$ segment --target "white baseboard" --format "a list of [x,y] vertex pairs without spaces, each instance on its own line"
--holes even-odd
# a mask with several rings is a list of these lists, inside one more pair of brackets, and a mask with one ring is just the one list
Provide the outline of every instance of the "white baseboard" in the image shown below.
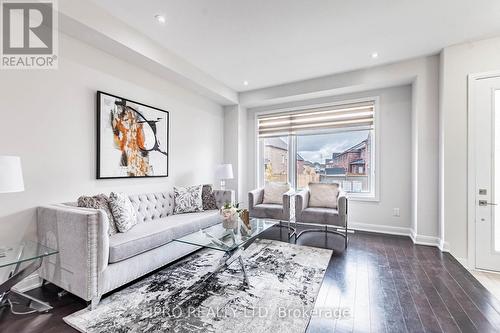
[[459,258],[452,255],[464,268],[469,269],[468,266],[468,260],[465,258]]
[[408,227],[398,227],[383,225],[367,224],[363,223],[349,222],[349,229],[371,232],[403,236],[407,236],[411,238],[414,244],[420,245],[433,246],[438,247],[441,251],[448,252],[448,242],[442,242],[439,237],[431,236],[419,235],[414,232],[415,231]]
[[351,229],[370,232],[387,234],[396,235],[406,236],[410,236],[411,232],[411,228],[402,227],[398,227],[383,225],[367,224],[363,223],[349,222],[348,228]]
[[430,236],[419,235],[413,232],[412,230],[410,238],[411,237],[414,244],[421,245],[430,246],[434,246],[439,248],[441,240],[438,237]]
[[42,284],[42,280],[36,272],[31,275],[27,277],[13,287],[16,291],[23,292],[24,292],[40,287]]
[[442,252],[450,252],[450,250],[449,243],[444,241],[445,240],[440,239],[439,248]]

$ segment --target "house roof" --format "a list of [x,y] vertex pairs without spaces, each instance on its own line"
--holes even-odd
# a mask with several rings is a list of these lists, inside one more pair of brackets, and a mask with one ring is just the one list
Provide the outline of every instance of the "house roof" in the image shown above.
[[367,145],[369,140],[371,136],[371,135],[369,132],[367,139],[366,139],[351,147],[340,153],[332,153],[332,159],[333,159],[340,156],[350,152],[358,152],[362,149],[364,145]]
[[270,137],[272,138],[267,138],[265,141],[265,145],[284,150],[288,150],[288,146],[287,143],[280,138],[274,137]]

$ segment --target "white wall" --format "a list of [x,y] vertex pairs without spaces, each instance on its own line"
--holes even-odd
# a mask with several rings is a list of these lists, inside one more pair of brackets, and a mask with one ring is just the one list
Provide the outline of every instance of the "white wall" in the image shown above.
[[[249,108],[261,107],[286,103],[299,103],[304,100],[391,87],[412,84],[411,147],[411,221],[412,236],[418,244],[439,245],[438,210],[438,146],[438,100],[439,56],[428,56],[386,65],[337,74],[240,93],[240,104]],[[254,146],[248,145],[249,149],[254,150]]]
[[[61,34],[59,70],[0,71],[0,112],[2,129],[0,133],[0,154],[20,155],[23,162],[26,192],[0,195],[0,244],[25,237],[33,238],[35,229],[35,207],[39,205],[75,200],[79,195],[115,191],[134,193],[169,190],[174,185],[181,185],[213,182],[214,166],[223,161],[223,132],[224,116],[222,108],[217,104],[74,39]],[[96,90],[101,90],[170,111],[171,122],[170,145],[170,174],[169,178],[109,180],[95,180],[96,151],[95,98]]]
[[247,166],[246,139],[247,141],[246,124],[247,110],[239,105],[224,106],[225,119],[224,120],[224,163],[230,163],[233,167],[234,179],[228,180],[226,182],[227,188],[235,191],[235,196],[234,200],[244,206],[246,205],[247,174],[248,172]]
[[494,38],[480,41],[462,44],[445,48],[441,53],[440,98],[440,130],[441,134],[440,149],[441,202],[440,207],[441,228],[446,244],[452,254],[458,258],[467,258],[467,107],[467,78],[469,74],[493,71],[500,71],[500,38]]
[[[248,153],[248,182],[250,188],[254,188],[257,184],[256,173],[256,151],[255,113],[257,112],[289,107],[318,104],[367,97],[379,96],[379,124],[377,128],[380,142],[378,147],[380,155],[379,163],[380,171],[380,189],[378,202],[371,202],[351,200],[349,218],[351,226],[364,228],[366,224],[375,230],[386,230],[392,232],[408,233],[411,225],[411,133],[412,89],[410,85],[402,86],[324,98],[249,109],[247,118],[248,126],[248,143],[247,147]],[[400,208],[401,217],[393,217],[393,208]]]

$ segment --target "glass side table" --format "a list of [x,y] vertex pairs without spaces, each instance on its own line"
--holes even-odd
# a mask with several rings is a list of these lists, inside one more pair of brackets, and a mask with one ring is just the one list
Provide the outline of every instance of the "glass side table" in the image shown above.
[[[0,308],[10,306],[12,312],[16,314],[25,314],[37,312],[46,312],[52,309],[50,305],[31,296],[18,291],[13,290],[12,287],[33,273],[40,268],[44,257],[57,254],[58,251],[47,247],[38,243],[30,241],[23,241],[9,246],[8,244],[0,246],[0,268],[12,266],[13,267],[7,280],[0,284]],[[32,310],[26,312],[15,312],[12,308],[13,304],[25,304]],[[13,294],[15,297],[15,301],[10,299]],[[20,268],[24,262],[24,267]],[[17,301],[22,299],[22,303]]]

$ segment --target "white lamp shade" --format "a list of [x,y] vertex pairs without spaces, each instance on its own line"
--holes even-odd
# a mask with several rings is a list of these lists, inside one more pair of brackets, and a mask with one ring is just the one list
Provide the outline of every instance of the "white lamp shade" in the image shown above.
[[221,164],[216,167],[215,175],[216,179],[233,179],[233,171],[232,164]]
[[19,192],[24,191],[24,184],[22,172],[21,163],[20,157],[14,156],[0,156],[0,193],[4,193]]

